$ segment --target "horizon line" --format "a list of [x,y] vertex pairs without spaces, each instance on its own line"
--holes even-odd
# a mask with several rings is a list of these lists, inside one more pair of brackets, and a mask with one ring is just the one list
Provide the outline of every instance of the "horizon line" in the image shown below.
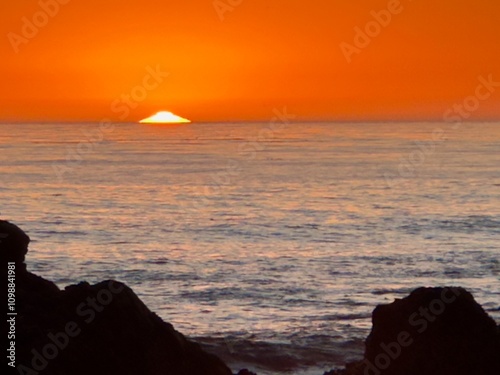
[[[463,119],[463,121],[448,121],[441,119],[426,119],[422,120],[412,119],[384,120],[327,120],[323,119],[319,120],[310,119],[298,120],[288,120],[287,123],[294,124],[316,124],[323,123],[346,124],[369,124],[392,123],[465,123],[471,124],[486,123],[495,123],[500,122],[500,119]],[[163,123],[153,124],[141,123],[138,121],[110,121],[111,124],[157,126],[173,126],[180,125],[185,126],[207,124],[264,124],[274,122],[271,120],[222,120],[220,121],[192,121],[189,123]],[[24,121],[18,121],[0,120],[0,125],[38,125],[36,124],[45,125],[49,124],[53,125],[72,124],[78,125],[89,124],[100,124],[104,120],[99,120],[81,121],[77,120],[65,121],[36,120]]]

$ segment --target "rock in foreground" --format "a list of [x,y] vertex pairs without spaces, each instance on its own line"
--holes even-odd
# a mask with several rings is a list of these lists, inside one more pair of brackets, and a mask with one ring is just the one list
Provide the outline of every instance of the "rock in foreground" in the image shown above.
[[30,375],[117,375],[231,375],[231,371],[219,358],[203,351],[199,345],[189,340],[147,308],[129,287],[121,283],[108,281],[93,285],[83,283],[68,287],[63,292],[53,283],[28,272],[24,263],[29,238],[18,227],[0,220],[0,232],[3,238],[0,247],[2,263],[14,262],[16,266],[16,343],[16,373]]
[[471,294],[462,288],[420,288],[415,290],[407,297],[386,305],[380,305],[374,311],[372,317],[373,324],[371,332],[366,341],[365,357],[363,361],[348,365],[345,370],[332,371],[327,375],[482,375],[500,375],[500,337],[497,325],[475,300]]

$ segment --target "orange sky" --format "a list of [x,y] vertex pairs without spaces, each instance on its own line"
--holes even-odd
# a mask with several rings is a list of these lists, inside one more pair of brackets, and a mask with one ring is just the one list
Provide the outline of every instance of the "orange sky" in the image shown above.
[[[0,121],[98,121],[104,118],[125,121],[136,121],[160,110],[167,110],[196,121],[270,120],[273,109],[286,107],[301,120],[351,120],[356,121],[441,119],[448,108],[474,94],[481,76],[500,82],[500,2],[491,0],[402,0],[386,26],[348,62],[340,46],[343,42],[355,46],[355,27],[363,28],[375,18],[369,12],[395,9],[399,0],[367,1],[341,0],[193,0],[175,1],[153,0],[60,0],[59,10],[53,8],[55,0],[5,1],[0,16],[1,41],[0,48]],[[472,120],[500,119],[500,86],[469,115]],[[34,36],[23,30],[23,16],[42,25]],[[166,73],[156,82],[147,77],[149,67]],[[228,6],[222,21],[213,4],[239,4]],[[49,4],[50,15],[41,14],[41,3]],[[132,92],[137,94],[125,104],[122,96]],[[149,88],[144,90],[144,78]]]

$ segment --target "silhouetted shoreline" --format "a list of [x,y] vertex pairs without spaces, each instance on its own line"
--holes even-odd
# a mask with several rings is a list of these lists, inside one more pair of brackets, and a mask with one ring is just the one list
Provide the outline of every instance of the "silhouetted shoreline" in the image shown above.
[[[200,345],[187,338],[148,309],[129,287],[122,283],[111,280],[92,285],[84,282],[60,290],[55,284],[28,271],[24,262],[28,250],[29,238],[18,226],[0,220],[0,254],[4,268],[4,278],[15,284],[12,323],[7,323],[7,332],[15,332],[12,366],[6,365],[9,370],[17,374],[86,375],[95,374],[188,375],[231,375],[231,370],[220,358],[203,350]],[[390,304],[377,306],[372,314],[373,328],[367,339],[364,360],[346,365],[345,369],[331,370],[327,375],[402,375],[498,375],[500,371],[500,328],[465,289],[454,287],[441,288],[418,288],[406,297]],[[241,370],[239,375],[251,375],[247,370]]]

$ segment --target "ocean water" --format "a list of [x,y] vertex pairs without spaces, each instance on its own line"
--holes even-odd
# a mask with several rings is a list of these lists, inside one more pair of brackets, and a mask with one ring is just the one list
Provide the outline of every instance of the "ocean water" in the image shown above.
[[263,374],[316,374],[362,356],[363,342],[371,327],[371,313],[375,306],[404,296],[418,286],[453,285],[467,287],[490,315],[500,322],[500,124],[379,123],[373,124],[278,124],[259,123],[253,124],[193,124],[185,126],[70,124],[0,124],[0,216],[21,226],[33,238],[27,262],[30,270],[63,286],[84,280],[94,282],[113,278],[127,283],[153,311],[227,361],[235,371],[246,366]]

